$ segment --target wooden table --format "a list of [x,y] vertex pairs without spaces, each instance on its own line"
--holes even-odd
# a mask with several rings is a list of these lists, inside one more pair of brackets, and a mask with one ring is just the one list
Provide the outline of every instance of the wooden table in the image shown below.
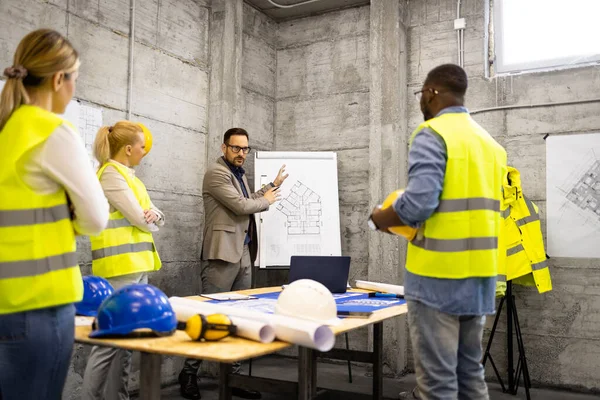
[[[373,351],[369,352],[343,349],[334,349],[325,353],[300,346],[298,361],[298,382],[288,382],[271,379],[231,374],[231,363],[271,354],[294,345],[286,342],[276,341],[266,344],[236,337],[229,337],[216,342],[193,342],[186,333],[179,331],[169,337],[118,339],[92,339],[88,337],[91,330],[91,326],[76,326],[75,342],[139,351],[141,353],[140,388],[140,398],[146,400],[160,399],[161,355],[170,355],[218,362],[220,366],[219,387],[219,400],[231,400],[231,386],[258,391],[267,387],[278,392],[297,393],[299,400],[317,399],[317,357],[369,363],[373,365],[373,399],[382,399],[382,377],[383,321],[407,313],[407,306],[403,304],[374,312],[369,318],[346,318],[340,325],[330,327],[335,335],[372,325],[373,329]],[[244,294],[259,294],[280,291],[282,287],[272,287],[239,291]],[[208,300],[198,296],[188,298],[200,301]],[[365,292],[361,290],[352,291]]]

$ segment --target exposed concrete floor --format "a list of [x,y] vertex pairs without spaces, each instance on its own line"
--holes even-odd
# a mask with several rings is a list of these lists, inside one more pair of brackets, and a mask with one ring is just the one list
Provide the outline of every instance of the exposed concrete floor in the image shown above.
[[[364,367],[353,366],[353,383],[348,383],[347,364],[340,364],[319,363],[318,370],[318,381],[319,387],[362,394],[370,394],[372,381],[370,375]],[[297,373],[295,360],[279,357],[266,357],[253,362],[253,375],[257,376],[274,378],[291,381],[297,381]],[[531,389],[531,400],[586,400],[599,399],[600,395],[589,395],[556,390],[540,389]],[[413,389],[416,377],[412,374],[399,379],[393,379],[383,378],[384,398],[389,399],[398,399],[399,392]],[[500,385],[493,383],[489,383],[490,400],[505,400],[526,399],[525,391],[521,386],[516,396],[509,395],[501,392]],[[217,384],[215,380],[203,379],[200,381],[202,400],[218,400]],[[180,400],[185,399],[179,395],[179,386],[175,385],[162,389],[162,400]],[[290,400],[290,396],[268,393],[263,393],[263,400]],[[344,396],[344,399],[348,399],[352,396]],[[247,374],[247,365],[245,370]]]

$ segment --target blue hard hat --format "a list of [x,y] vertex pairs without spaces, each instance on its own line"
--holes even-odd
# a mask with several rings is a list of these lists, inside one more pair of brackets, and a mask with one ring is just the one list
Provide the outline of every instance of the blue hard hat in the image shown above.
[[129,334],[139,329],[148,329],[160,336],[171,335],[176,329],[177,323],[176,316],[166,295],[160,289],[148,284],[132,284],[121,288],[116,291],[100,305],[95,323],[95,327],[90,334],[89,338],[97,338],[105,336],[116,336]]
[[84,292],[82,302],[75,303],[76,313],[77,315],[92,316],[97,316],[97,311],[103,301],[111,295],[114,291],[113,287],[106,279],[96,276],[84,276],[83,279]]

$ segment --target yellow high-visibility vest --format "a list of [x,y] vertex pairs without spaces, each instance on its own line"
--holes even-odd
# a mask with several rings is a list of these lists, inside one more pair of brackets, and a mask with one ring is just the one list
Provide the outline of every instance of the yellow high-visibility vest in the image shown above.
[[[107,227],[99,236],[91,237],[92,255],[92,271],[94,275],[106,278],[140,272],[154,271],[161,269],[161,261],[155,246],[152,234],[141,230],[131,224],[120,211],[116,210],[110,214]],[[151,201],[144,184],[136,177],[131,177],[127,168],[117,163],[107,162],[98,170],[97,175],[100,180],[104,171],[109,165],[115,168],[125,179],[141,206],[145,210],[151,208]]]
[[501,220],[500,211],[503,178],[506,170],[506,152],[495,140],[466,113],[447,113],[422,123],[412,135],[411,140],[424,128],[429,128],[441,136],[447,147],[447,162],[443,186],[439,206],[419,230],[416,237],[409,243],[406,265],[407,270],[414,274],[428,277],[454,279],[496,276],[499,256],[498,241]]
[[534,203],[525,197],[522,191],[520,173],[516,168],[508,167],[507,178],[504,189],[503,234],[501,250],[505,253],[504,258],[505,262],[500,264],[498,271],[497,295],[504,295],[507,280],[511,280],[517,284],[537,287],[539,294],[552,290],[552,286],[542,234],[538,208]]
[[77,260],[75,234],[70,215],[66,193],[63,187],[53,194],[43,195],[37,194],[23,181],[24,171],[23,166],[28,161],[31,150],[43,144],[58,127],[67,121],[50,112],[34,106],[22,105],[13,113],[0,133],[0,315],[56,306],[81,301],[83,294],[83,283]]

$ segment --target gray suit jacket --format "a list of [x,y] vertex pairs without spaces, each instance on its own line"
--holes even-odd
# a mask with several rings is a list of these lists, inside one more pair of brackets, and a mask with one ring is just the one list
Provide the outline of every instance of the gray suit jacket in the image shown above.
[[[221,156],[205,173],[203,183],[203,199],[205,214],[204,236],[202,250],[202,260],[221,260],[235,264],[241,260],[245,238],[249,228],[250,216],[255,213],[268,210],[269,206],[268,200],[263,197],[265,192],[274,186],[270,184],[258,191],[250,194],[250,190],[245,174],[243,180],[249,194],[249,199],[244,197],[240,184]],[[258,247],[258,240],[255,230],[251,235],[250,251],[252,260],[254,262]],[[255,229],[255,224],[250,225]]]

